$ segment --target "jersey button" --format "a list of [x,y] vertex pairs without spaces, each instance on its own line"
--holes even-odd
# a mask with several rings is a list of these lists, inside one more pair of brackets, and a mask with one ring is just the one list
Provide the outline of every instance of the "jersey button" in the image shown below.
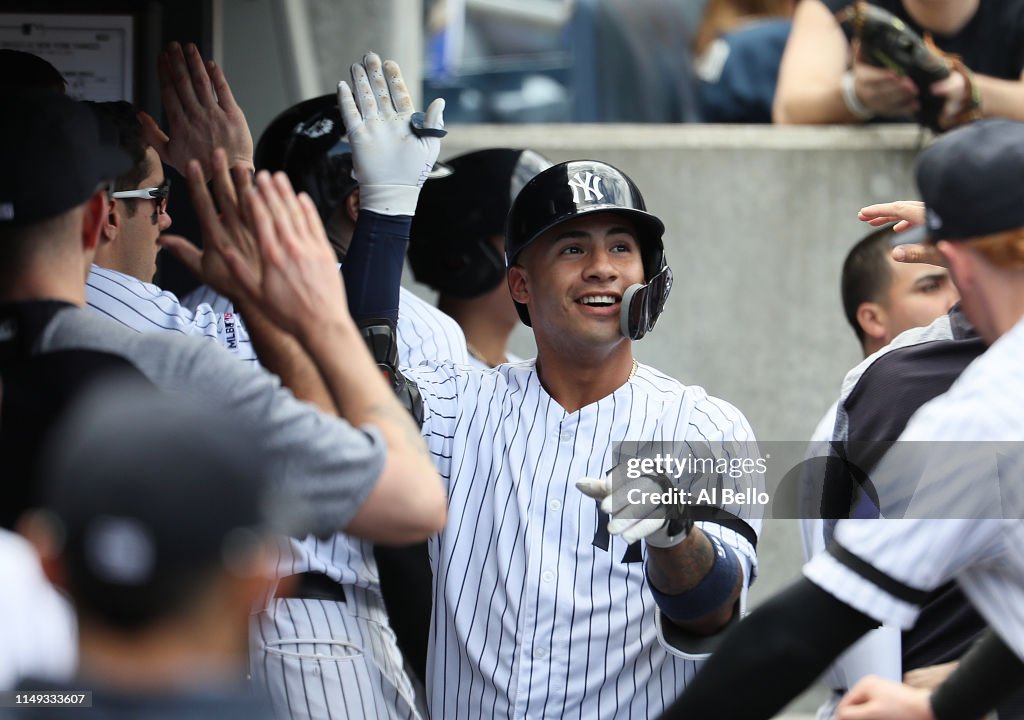
[[555,574],[551,570],[547,571],[544,571],[541,576],[542,581],[548,583],[552,582],[555,578]]
[[539,647],[534,650],[534,657],[540,659],[544,658],[547,654],[547,650],[543,647]]
[[554,512],[560,511],[562,504],[558,499],[551,499],[549,502],[549,509]]
[[566,443],[571,442],[574,436],[572,432],[568,431],[561,432],[560,438],[561,442]]

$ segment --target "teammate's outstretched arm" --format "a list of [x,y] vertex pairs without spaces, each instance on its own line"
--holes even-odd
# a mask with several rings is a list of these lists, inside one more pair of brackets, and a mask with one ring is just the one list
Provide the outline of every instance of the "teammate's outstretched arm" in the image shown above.
[[[389,451],[381,476],[346,530],[376,542],[403,544],[421,540],[440,530],[446,519],[446,497],[418,429],[384,383],[348,311],[342,280],[334,267],[333,254],[315,206],[307,195],[296,196],[284,173],[271,177],[266,171],[257,175],[255,186],[239,194],[240,213],[227,201],[222,218],[217,213],[195,160],[189,166],[190,191],[208,243],[207,251],[219,254],[236,279],[242,298],[265,314],[275,324],[297,339],[316,365],[342,417],[357,426],[372,426],[379,430]],[[214,191],[221,197],[231,198],[235,188],[220,187],[227,182],[225,172],[214,176]],[[259,249],[258,261],[238,246],[242,238],[254,238]]]
[[883,720],[894,719],[945,720],[979,718],[996,708],[1003,699],[1024,683],[1024,663],[991,629],[963,656],[956,670],[933,692],[870,676],[857,683],[844,698],[837,709],[838,720]]

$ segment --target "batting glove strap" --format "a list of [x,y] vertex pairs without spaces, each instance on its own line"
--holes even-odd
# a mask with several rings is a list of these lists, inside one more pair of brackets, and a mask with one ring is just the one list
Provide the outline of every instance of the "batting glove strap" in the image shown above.
[[721,607],[731,595],[742,572],[739,561],[735,553],[717,538],[711,535],[706,535],[715,552],[715,560],[707,575],[695,587],[684,593],[676,595],[663,594],[652,584],[648,574],[647,582],[659,607],[673,622],[688,622],[699,618]]
[[421,187],[408,185],[360,185],[360,210],[369,210],[383,215],[396,216],[414,216]]
[[693,526],[693,521],[685,518],[673,518],[668,520],[662,528],[656,531],[645,538],[646,543],[650,546],[661,548],[669,548],[679,544],[685,540]]

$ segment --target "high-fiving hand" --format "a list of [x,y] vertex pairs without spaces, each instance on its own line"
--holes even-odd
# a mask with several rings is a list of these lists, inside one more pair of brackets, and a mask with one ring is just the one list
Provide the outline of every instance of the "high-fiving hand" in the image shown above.
[[[418,135],[411,124],[414,110],[412,101],[398,65],[392,61],[383,61],[374,53],[368,53],[361,62],[351,67],[352,87],[343,80],[338,86],[339,107],[353,153],[354,175],[360,183],[360,203],[362,208],[390,215],[414,215],[419,190],[431,171],[440,151],[440,139],[436,133]],[[423,127],[435,130],[443,128],[444,101],[438,98],[426,110]]]

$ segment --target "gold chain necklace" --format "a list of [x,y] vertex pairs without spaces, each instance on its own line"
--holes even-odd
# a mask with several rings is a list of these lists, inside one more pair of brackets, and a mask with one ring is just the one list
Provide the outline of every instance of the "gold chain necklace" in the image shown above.
[[632,366],[627,378],[627,382],[634,377],[638,369],[638,361],[634,358],[632,362]]

